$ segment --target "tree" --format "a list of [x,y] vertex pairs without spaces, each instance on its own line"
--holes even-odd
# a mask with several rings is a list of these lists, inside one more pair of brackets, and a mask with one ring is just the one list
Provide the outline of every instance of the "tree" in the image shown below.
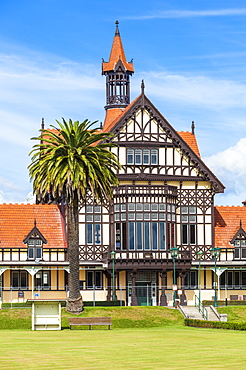
[[79,287],[79,236],[78,221],[79,205],[85,201],[88,193],[92,194],[96,202],[101,203],[108,202],[112,196],[112,186],[119,184],[115,173],[120,167],[117,157],[110,149],[114,145],[104,141],[112,135],[108,133],[103,133],[98,129],[91,128],[96,122],[91,122],[87,120],[83,122],[69,120],[69,123],[62,119],[62,123],[56,121],[59,127],[51,126],[52,129],[40,129],[41,133],[39,137],[32,138],[32,140],[38,140],[40,142],[34,145],[32,150],[29,155],[31,155],[31,162],[28,167],[31,180],[33,180],[33,191],[39,202],[45,202],[48,194],[54,202],[60,203],[61,201],[65,203],[67,208],[67,217],[69,264],[70,268],[69,281],[69,297],[67,300],[67,311],[73,313],[79,313],[83,311],[83,303]]

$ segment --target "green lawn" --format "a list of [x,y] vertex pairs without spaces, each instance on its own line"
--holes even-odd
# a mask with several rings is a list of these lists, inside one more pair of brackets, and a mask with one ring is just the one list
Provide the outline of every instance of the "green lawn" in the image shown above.
[[201,369],[246,369],[246,354],[245,350],[246,336],[245,332],[180,327],[175,325],[161,328],[136,329],[91,330],[66,330],[50,332],[41,331],[1,330],[0,355],[0,361],[1,369],[97,369]]
[[225,307],[219,307],[218,309],[219,313],[223,313],[228,315],[228,322],[246,322],[246,306],[227,306]]
[[[245,349],[246,337],[246,331],[237,331],[217,329],[206,329],[185,327],[180,313],[176,310],[158,307],[137,307],[93,308],[88,307],[82,315],[87,316],[112,316],[113,326],[111,331],[104,327],[100,328],[96,327],[89,331],[85,326],[82,330],[68,330],[68,319],[70,315],[63,310],[62,321],[63,331],[31,331],[31,309],[16,309],[0,311],[0,328],[5,329],[0,331],[1,338],[0,345],[0,365],[2,369],[88,369],[122,369],[126,370],[130,369],[246,369],[246,353]],[[227,307],[230,318],[241,321],[245,319],[245,307]]]

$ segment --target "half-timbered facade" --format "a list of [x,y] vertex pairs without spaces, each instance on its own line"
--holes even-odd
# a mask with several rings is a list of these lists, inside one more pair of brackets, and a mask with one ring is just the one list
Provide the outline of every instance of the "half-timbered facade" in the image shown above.
[[[246,294],[246,207],[214,207],[214,196],[224,191],[224,186],[205,164],[201,158],[196,139],[194,121],[189,132],[178,132],[157,109],[145,94],[145,86],[142,80],[140,95],[130,103],[130,79],[134,71],[133,61],[127,62],[117,23],[109,61],[102,63],[102,74],[106,79],[106,94],[105,119],[102,131],[114,133],[109,140],[116,145],[112,149],[117,155],[122,166],[117,174],[120,183],[114,190],[113,200],[107,204],[97,204],[89,194],[85,204],[81,204],[79,215],[80,286],[83,300],[104,300],[119,299],[129,305],[173,305],[173,289],[177,289],[176,297],[184,305],[193,303],[200,287],[201,299],[213,299],[215,276],[219,276],[218,299],[244,299]],[[19,291],[24,292],[25,299],[34,297],[66,299],[68,284],[68,254],[66,240],[66,226],[63,209],[56,205],[0,205],[0,249],[1,297],[4,302],[19,300]],[[216,261],[217,269],[211,252],[212,248],[220,248],[220,255]],[[173,250],[178,252],[176,257],[171,256]]]

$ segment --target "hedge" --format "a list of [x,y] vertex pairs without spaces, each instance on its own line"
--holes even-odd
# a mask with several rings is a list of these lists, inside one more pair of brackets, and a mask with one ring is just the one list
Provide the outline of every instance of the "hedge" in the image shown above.
[[[227,300],[227,305],[225,300],[220,300],[218,301],[217,302],[218,306],[224,306],[228,305],[226,306],[237,305],[246,305],[246,301],[244,300]],[[212,300],[203,300],[202,303],[205,307],[206,306],[214,305],[214,301]]]
[[234,330],[246,330],[246,323],[235,323],[215,321],[210,321],[193,319],[189,319],[185,318],[184,321],[185,325],[191,327],[211,328],[221,329]]
[[[95,301],[95,306],[107,307],[110,306],[125,306],[125,301],[116,300],[114,301]],[[2,303],[2,308],[30,308],[32,304],[32,302],[28,301],[26,302],[12,303],[12,306],[11,303]],[[84,301],[84,307],[90,307],[94,306],[94,301]],[[65,300],[60,302],[62,307],[66,307],[66,301]]]
[[[114,301],[95,301],[95,306],[107,307],[110,306],[125,306],[125,301],[116,300]],[[85,307],[89,306],[91,306],[89,307],[94,306],[94,301],[84,301],[84,305]]]

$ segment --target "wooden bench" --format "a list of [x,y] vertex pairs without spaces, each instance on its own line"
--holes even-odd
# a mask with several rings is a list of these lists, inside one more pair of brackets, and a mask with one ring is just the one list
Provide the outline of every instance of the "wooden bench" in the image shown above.
[[109,331],[112,324],[112,322],[111,317],[72,317],[67,320],[69,320],[70,330],[72,326],[79,325],[88,325],[90,330],[91,330],[93,325],[108,325],[108,327]]

